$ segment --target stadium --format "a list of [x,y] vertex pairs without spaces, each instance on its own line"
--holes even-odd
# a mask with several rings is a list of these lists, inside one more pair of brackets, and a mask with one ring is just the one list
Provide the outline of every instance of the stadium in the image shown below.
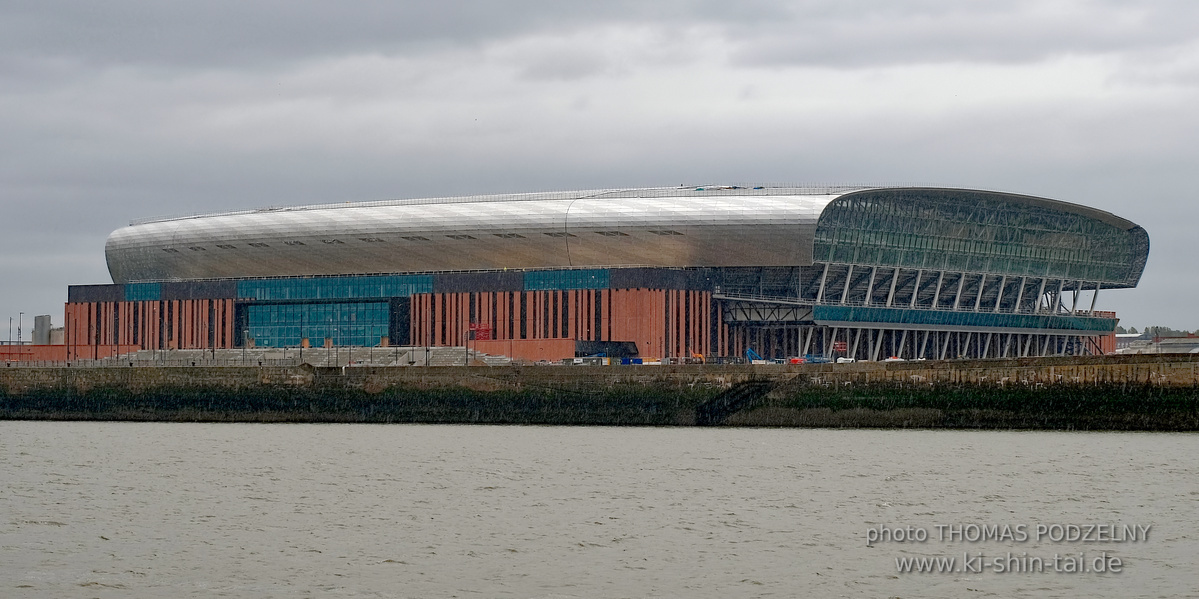
[[140,349],[343,346],[458,346],[529,361],[598,356],[671,361],[754,357],[823,360],[943,359],[1100,354],[1114,350],[1115,313],[1095,310],[1101,291],[1136,287],[1148,258],[1149,240],[1144,228],[1112,214],[1072,203],[1002,192],[928,187],[812,187],[691,186],[327,204],[136,221],[109,236],[105,253],[113,284],[70,286],[66,311],[67,346],[121,346]]

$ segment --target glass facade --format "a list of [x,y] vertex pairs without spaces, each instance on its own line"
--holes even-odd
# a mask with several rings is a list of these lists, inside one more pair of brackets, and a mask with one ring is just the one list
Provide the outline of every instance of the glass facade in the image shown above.
[[1103,283],[1107,287],[1135,287],[1145,264],[1149,247],[1148,236],[1138,225],[1126,230],[1094,217],[1058,209],[1032,201],[1015,201],[1004,195],[959,190],[903,189],[853,193],[833,201],[820,218],[815,235],[814,260],[826,262],[1057,278]]
[[607,289],[610,285],[610,275],[608,269],[583,269],[579,270],[543,271],[528,272],[524,274],[524,289],[530,291],[553,290],[588,289]]
[[160,299],[161,295],[161,283],[132,283],[125,285],[124,294],[125,301],[156,301]]
[[417,293],[431,293],[433,289],[433,275],[393,275],[389,276],[361,276],[306,278],[257,279],[238,281],[237,286],[237,298],[242,299],[269,300],[308,300],[407,297]]
[[908,325],[954,327],[1001,327],[1011,329],[1035,329],[1039,331],[1067,331],[1077,333],[1108,333],[1114,330],[1118,320],[1112,318],[1082,317],[1066,315],[1030,314],[1003,314],[979,312],[885,308],[873,307],[816,305],[813,312],[816,323],[850,323],[885,328],[889,325]]
[[359,303],[287,304],[250,305],[246,307],[249,336],[257,347],[299,347],[302,338],[308,338],[313,346],[323,345],[324,339],[329,338],[336,346],[378,346],[382,337],[388,335],[389,325],[389,305],[385,302],[363,302]]

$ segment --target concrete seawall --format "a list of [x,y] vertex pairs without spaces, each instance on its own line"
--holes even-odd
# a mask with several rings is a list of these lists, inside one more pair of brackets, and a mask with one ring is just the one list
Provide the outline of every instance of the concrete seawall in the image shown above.
[[[0,418],[15,419],[403,422],[472,422],[641,425],[695,425],[697,413],[719,416],[700,423],[760,426],[886,426],[1167,430],[1199,430],[1199,355],[1161,355],[1078,358],[800,365],[733,365],[529,367],[352,367],[348,368],[274,367],[7,368],[0,370]],[[728,401],[729,394],[752,382],[761,393],[747,391]],[[722,412],[709,409],[723,398]]]

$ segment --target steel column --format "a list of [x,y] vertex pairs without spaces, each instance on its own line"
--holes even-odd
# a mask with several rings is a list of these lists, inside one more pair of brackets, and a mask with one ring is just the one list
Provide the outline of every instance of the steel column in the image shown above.
[[823,271],[820,282],[818,293],[816,299],[816,303],[822,303],[823,301],[829,267],[829,263],[825,263]]
[[872,304],[872,299],[873,287],[875,280],[877,269],[877,267],[871,267],[871,272],[866,296],[864,305],[868,306]]
[[1017,296],[1015,301],[1013,313],[1019,313],[1020,309],[1020,304],[1022,299],[1024,288],[1027,282],[1027,276],[1021,277],[1020,285]]
[[1007,276],[1003,275],[999,288],[997,292],[997,296],[994,308],[991,312],[998,312],[1002,301],[1003,295],[1006,285],[1007,280]]
[[897,282],[900,271],[899,267],[895,267],[893,274],[887,301],[886,306],[891,308],[893,301]]
[[964,281],[966,277],[966,273],[962,272],[959,278],[959,282],[953,305],[953,310],[958,310],[960,305],[960,301],[964,285]]
[[848,270],[846,280],[840,302],[843,305],[847,303],[847,300],[853,273],[854,265],[850,264]]
[[945,271],[941,270],[939,273],[937,287],[935,291],[931,309],[937,309],[938,307],[940,293],[943,285]]

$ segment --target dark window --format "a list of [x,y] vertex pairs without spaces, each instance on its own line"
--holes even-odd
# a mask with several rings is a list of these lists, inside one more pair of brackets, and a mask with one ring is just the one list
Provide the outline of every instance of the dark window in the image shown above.
[[628,236],[628,234],[618,231],[597,231],[594,233],[604,236],[611,237]]
[[437,344],[449,344],[447,328],[447,323],[449,319],[449,316],[447,312],[447,294],[440,294],[440,310],[443,317],[440,323],[440,339]]
[[613,324],[612,323],[613,319],[612,310],[613,299],[611,289],[608,293],[607,328],[607,335],[606,340],[611,341],[613,340],[612,328]]
[[188,248],[188,249],[192,251],[206,251],[206,248],[198,246],[192,246]]
[[289,240],[291,241],[284,241],[285,245],[294,246],[301,246],[305,245],[303,242],[294,240]]
[[472,240],[476,238],[470,235],[460,234],[454,234],[452,235],[446,235],[446,237],[457,240]]
[[558,337],[557,325],[559,322],[559,292],[550,292],[552,296],[552,312],[551,323],[552,321],[551,329],[547,333],[548,336],[553,337]]
[[232,245],[222,244],[218,244],[215,246],[221,249],[236,249],[236,246]]
[[692,316],[691,312],[692,302],[692,291],[684,291],[683,294],[685,299],[684,322],[684,330],[683,343],[688,344],[691,336],[691,320]]
[[577,237],[574,235],[569,233],[563,232],[547,232],[543,234],[552,237],[560,238],[565,237]]
[[515,233],[495,233],[494,236],[502,238],[509,239],[515,238],[522,239],[525,237]]
[[515,293],[511,292],[507,292],[508,308],[508,316],[507,339],[514,339],[514,322],[515,318],[514,305],[514,299]]
[[333,245],[339,244],[343,244],[345,243],[340,240],[336,239],[325,239],[327,240],[322,240],[323,243]]
[[664,312],[665,334],[665,350],[668,358],[672,355],[670,349],[673,345],[672,338],[671,300],[671,293],[668,291],[664,293]]
[[564,290],[558,292],[561,306],[561,320],[560,325],[561,329],[561,333],[560,337],[565,338],[569,338],[570,334],[569,329],[569,311],[568,292]]
[[495,331],[498,298],[499,293],[490,293],[491,303],[491,307],[490,316],[488,322],[490,323],[493,330],[493,339],[501,338],[498,331]]
[[429,241],[429,238],[421,236],[405,236],[401,238],[403,239],[411,241]]
[[520,300],[520,339],[527,339],[528,329],[528,303],[527,298],[522,292]]
[[671,230],[651,230],[648,232],[661,236],[682,236],[683,234],[679,232]]
[[248,244],[249,246],[259,248],[264,248],[269,247],[269,245],[264,243],[254,242]]
[[602,320],[602,298],[603,292],[600,290],[594,290],[593,302],[594,306],[594,327],[592,337],[593,340],[601,340]]

